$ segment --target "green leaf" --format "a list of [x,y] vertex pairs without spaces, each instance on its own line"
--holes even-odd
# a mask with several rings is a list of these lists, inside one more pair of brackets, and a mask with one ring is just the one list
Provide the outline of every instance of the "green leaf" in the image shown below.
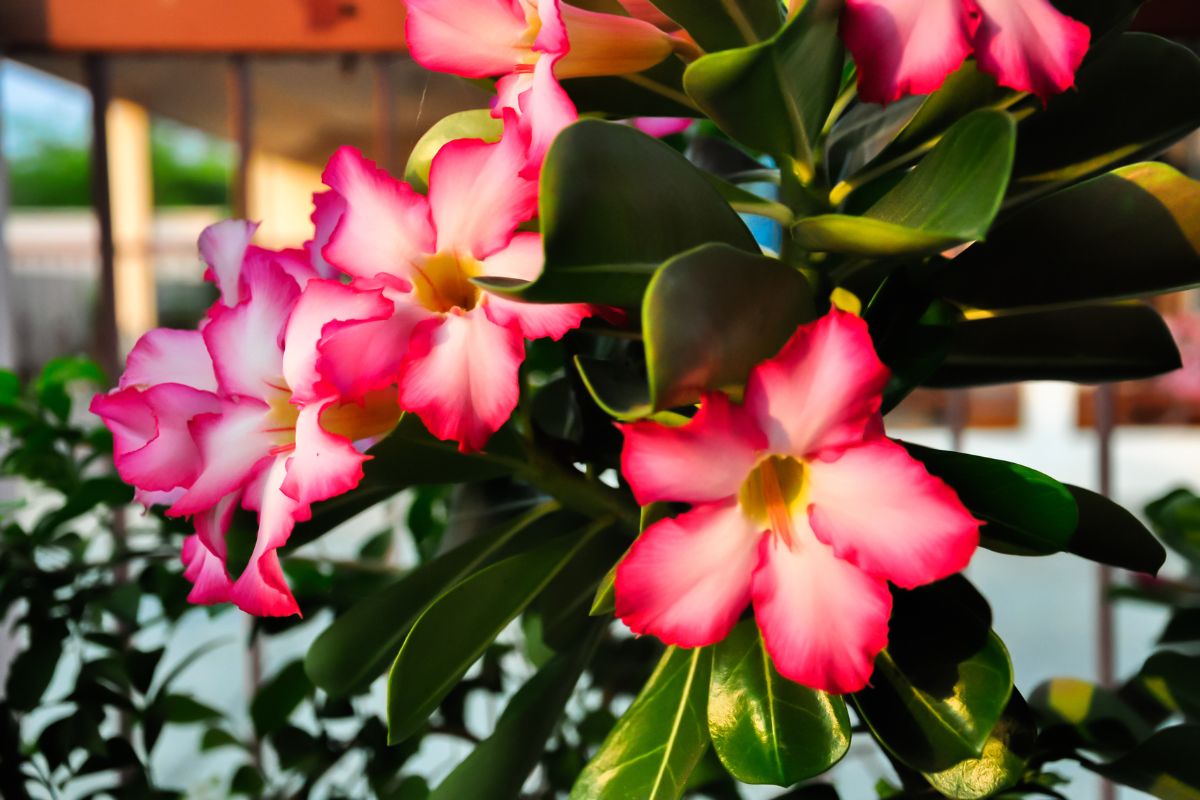
[[179,724],[193,724],[223,718],[223,713],[187,695],[171,693],[163,696],[156,702],[162,709],[163,718],[168,722]]
[[490,142],[498,141],[503,131],[503,121],[493,117],[489,109],[471,109],[453,113],[441,119],[425,132],[413,147],[406,165],[404,179],[420,192],[426,191],[431,163],[438,151],[449,141],[460,139],[480,139]]
[[997,795],[1021,782],[1030,758],[1033,754],[1038,732],[1033,714],[1023,697],[1014,689],[1003,714],[984,745],[980,758],[968,759],[940,772],[925,773],[925,777],[933,787],[947,797],[959,800],[976,800]]
[[705,51],[724,50],[754,43],[769,37],[778,30],[782,22],[781,5],[777,0],[653,0],[654,5],[686,30]]
[[1070,552],[1093,561],[1137,572],[1155,575],[1165,561],[1166,553],[1163,547],[1134,515],[1112,501],[1094,492],[1071,485],[1066,486],[1075,498],[1079,513],[1079,524],[1067,548]]
[[235,736],[231,733],[225,730],[217,728],[210,728],[204,732],[201,740],[200,749],[204,752],[225,747],[229,747],[244,748],[243,743]]
[[230,789],[231,795],[243,795],[254,798],[261,798],[264,785],[262,778],[257,770],[251,765],[245,764],[236,771],[232,779]]
[[1176,608],[1159,640],[1160,643],[1169,644],[1200,642],[1200,607]]
[[88,358],[76,356],[54,358],[46,363],[36,380],[35,387],[38,399],[42,406],[49,410],[60,420],[66,420],[70,415],[72,399],[68,392],[71,385],[80,382],[88,383],[99,389],[107,386],[107,378],[98,364]]
[[711,667],[711,655],[703,649],[684,650],[672,647],[667,650],[641,692],[621,718],[577,779],[570,793],[570,800],[610,800],[614,798],[637,798],[641,800],[673,800],[682,796],[690,775],[700,761],[708,745],[708,733],[705,708]]
[[557,656],[547,664],[516,693],[505,709],[492,734],[474,748],[430,795],[430,800],[506,800],[519,796],[522,785],[541,759],[547,740],[557,727],[582,672],[594,651],[603,627],[594,624],[589,638],[572,652]]
[[1200,751],[1200,725],[1180,725],[1158,731],[1125,756],[1106,764],[1087,764],[1089,768],[1114,781],[1138,789],[1163,800],[1200,800],[1200,760],[1195,757]]
[[491,535],[480,536],[414,569],[392,585],[364,599],[334,621],[311,645],[305,659],[305,669],[312,682],[333,696],[343,696],[367,685],[391,663],[414,622],[439,595],[500,552],[520,534],[556,510],[556,504],[546,504],[535,509]]
[[300,660],[296,660],[287,665],[259,688],[250,705],[250,716],[257,734],[262,737],[275,732],[284,726],[295,709],[313,693],[313,685],[305,674],[304,663]]
[[913,591],[895,590],[888,647],[877,659],[870,686],[854,696],[857,707],[876,738],[903,763],[922,772],[941,772],[963,761],[981,757],[990,734],[1007,706],[1013,687],[1012,667],[1004,644],[990,629],[990,610],[981,595],[960,575]]
[[976,244],[946,266],[936,281],[939,290],[951,300],[978,308],[1007,309],[1128,298],[1178,290],[1200,283],[1200,184],[1164,164],[1146,163],[1131,165],[1037,200],[996,226],[985,244]]
[[[697,168],[669,146],[626,125],[584,119],[563,131],[551,146],[541,174],[540,212],[546,259],[542,275],[531,284],[493,277],[475,279],[480,286],[526,300],[546,302],[584,302],[631,307],[639,306],[646,285],[663,260],[708,242],[721,242],[755,254],[760,250],[743,222]],[[603,181],[579,181],[580,174],[602,175]]]
[[1200,572],[1200,498],[1188,489],[1177,489],[1147,505],[1145,509],[1146,516],[1150,519],[1156,532],[1167,546],[1181,555],[1191,566],[1193,572]]
[[521,465],[521,446],[517,437],[509,427],[502,428],[489,440],[486,451],[468,454],[459,451],[456,444],[434,438],[415,414],[405,414],[391,434],[368,452],[373,458],[364,465],[365,479],[360,489],[401,488],[413,485],[456,483],[490,479],[510,474]]
[[956,326],[944,362],[923,384],[934,387],[966,387],[1036,380],[1054,380],[1093,383],[1137,380],[1173,371],[1181,366],[1179,351],[1167,326],[1154,308],[1138,304],[1121,304],[1057,309],[963,321]]
[[1124,34],[1109,47],[1101,50],[1077,72],[1075,89],[1052,98],[1044,112],[1032,114],[1021,123],[1015,163],[1013,193],[1023,195],[1042,193],[1064,183],[1076,181],[1137,159],[1153,156],[1200,125],[1200,59],[1185,47],[1148,34]]
[[528,552],[513,556],[483,569],[447,590],[423,612],[409,632],[393,664],[388,681],[388,738],[390,743],[402,742],[416,731],[500,632],[528,606],[554,576],[589,539],[610,525],[610,521],[602,520],[582,531],[560,537]]
[[5,694],[7,704],[16,711],[29,711],[37,708],[54,674],[63,651],[63,643],[69,631],[63,622],[35,619],[30,626],[30,643],[26,649],[17,654],[8,672]]
[[21,384],[20,380],[16,374],[10,370],[6,369],[0,369],[0,406],[8,406],[13,404],[20,398],[21,390]]
[[44,516],[39,520],[33,532],[34,537],[47,536],[57,530],[63,525],[83,515],[92,511],[98,507],[118,508],[133,501],[133,489],[116,476],[101,476],[84,480],[67,496],[64,505]]
[[607,76],[563,79],[562,84],[581,115],[600,114],[615,118],[646,116],[688,117],[696,115],[697,109],[681,88],[684,66],[680,59],[670,58],[641,73]]
[[1055,678],[1039,685],[1030,697],[1030,704],[1038,715],[1047,740],[1068,748],[1081,747],[1103,753],[1120,753],[1126,751],[1149,734],[1153,728],[1121,698],[1116,692],[1076,678]]
[[662,410],[695,402],[703,391],[741,388],[754,365],[775,354],[801,324],[817,317],[811,286],[799,272],[777,260],[740,251],[723,244],[706,245],[667,261],[653,278],[646,292],[642,315],[652,410]]
[[[617,568],[620,562],[628,553],[628,549],[624,555],[617,561],[601,580],[596,592],[588,616],[599,616],[613,614],[615,610],[615,583]],[[643,506],[640,511],[639,534],[645,531],[648,527],[674,513],[678,505],[666,502],[660,502]]]
[[[844,53],[837,31],[841,3],[830,0],[811,0],[777,33],[766,41],[735,49],[712,53],[693,62],[684,73],[684,87],[700,108],[728,135],[753,149],[796,160],[797,170],[805,180],[812,177],[815,159],[814,147],[840,89]],[[696,7],[695,0],[680,0]]]
[[956,123],[932,151],[893,188],[861,216],[826,214],[800,219],[792,228],[793,238],[806,250],[834,252],[876,257],[935,254],[961,243],[984,239],[997,213],[1009,181],[1016,130],[1011,117],[1001,111],[976,111]]
[[946,482],[976,518],[986,523],[981,530],[981,545],[1000,552],[1023,555],[1045,555],[1066,550],[1078,526],[1079,516],[1074,497],[1065,485],[1035,470],[1009,462],[954,452],[937,450],[908,443],[902,443],[912,456],[923,463],[930,473]]
[[1200,719],[1200,655],[1192,655],[1171,651],[1161,651],[1154,654],[1146,661],[1135,680],[1168,710],[1182,714],[1190,720]]
[[843,699],[805,687],[779,676],[768,655],[755,622],[747,619],[713,649],[713,665],[708,700],[709,731],[716,752],[730,774],[743,783],[789,786],[825,772],[844,756],[850,745],[850,721]]

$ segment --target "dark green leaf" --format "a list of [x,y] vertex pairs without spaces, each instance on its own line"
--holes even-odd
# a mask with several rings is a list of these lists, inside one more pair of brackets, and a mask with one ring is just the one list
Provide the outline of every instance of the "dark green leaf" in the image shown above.
[[976,518],[986,523],[981,530],[982,546],[1005,553],[1025,555],[1045,555],[1066,550],[1078,526],[1079,516],[1074,497],[1065,485],[1035,470],[1008,462],[903,443],[912,456],[923,463],[930,473],[946,481]]
[[1145,663],[1135,680],[1165,707],[1174,712],[1182,714],[1190,720],[1200,719],[1200,655],[1192,655],[1171,651],[1160,651],[1151,656]]
[[168,722],[180,724],[190,724],[218,719],[223,716],[221,712],[187,695],[179,694],[168,694],[158,700],[164,719]]
[[[540,211],[546,258],[543,273],[533,284],[482,278],[475,281],[494,291],[504,291],[523,299],[547,302],[586,302],[631,307],[638,306],[651,275],[669,257],[709,242],[722,242],[753,253],[760,250],[743,222],[699,171],[674,149],[626,125],[584,119],[560,133],[547,155],[541,178]],[[601,182],[579,181],[579,174],[604,175]]]
[[63,642],[68,634],[66,624],[54,621],[34,620],[30,632],[30,643],[27,649],[20,652],[12,662],[8,675],[5,694],[8,703],[14,710],[27,711],[37,708],[53,676],[63,649]]
[[225,730],[217,728],[211,728],[205,731],[201,739],[200,750],[207,751],[227,747],[235,747],[240,748],[244,747],[241,741],[231,733]]
[[1079,525],[1068,546],[1069,551],[1084,558],[1128,570],[1155,575],[1166,559],[1165,549],[1133,514],[1099,494],[1067,484],[1076,501],[1079,513]]
[[1127,750],[1150,733],[1152,727],[1115,692],[1083,680],[1072,678],[1056,678],[1039,685],[1030,697],[1030,704],[1038,714],[1046,739],[1067,748],[1079,747],[1104,753],[1119,753]]
[[1200,498],[1188,489],[1178,489],[1171,492],[1146,506],[1145,512],[1164,543],[1186,559],[1194,572],[1200,572]]
[[562,84],[580,114],[597,113],[616,118],[647,116],[687,117],[695,115],[697,110],[682,89],[683,62],[675,58],[670,58],[641,73],[610,76],[574,78],[563,80]]
[[21,390],[21,384],[20,380],[16,374],[10,370],[6,369],[0,369],[0,406],[7,406],[12,404],[17,401],[20,396]]
[[976,111],[956,123],[926,157],[881,199],[860,216],[826,214],[800,219],[792,228],[792,236],[804,249],[878,257],[934,254],[964,242],[983,239],[997,214],[1008,183],[1015,139],[1015,124],[1004,111]]
[[947,797],[959,800],[976,800],[997,795],[1022,781],[1029,759],[1033,755],[1038,731],[1033,714],[1023,697],[1014,689],[1003,714],[984,746],[981,757],[964,761],[940,772],[924,774],[933,787]]
[[71,398],[68,391],[71,385],[80,382],[91,383],[97,390],[107,386],[107,378],[99,365],[87,358],[75,356],[67,356],[53,359],[46,363],[36,380],[35,386],[39,402],[61,420],[65,420],[69,417],[71,409]]
[[[684,74],[684,87],[695,102],[725,133],[753,149],[796,160],[802,178],[812,178],[816,142],[836,99],[840,87],[844,52],[836,31],[841,4],[830,0],[810,0],[780,31],[768,40],[737,49],[711,53],[692,63]],[[681,0],[695,8],[694,0]]]
[[981,595],[960,575],[913,591],[895,590],[888,647],[877,659],[870,686],[854,696],[857,707],[874,734],[902,763],[922,772],[941,772],[965,760],[981,757],[987,740],[1007,705],[1013,688],[1012,667],[1004,645],[990,629],[990,610]]
[[1107,764],[1087,765],[1093,770],[1113,781],[1138,789],[1163,800],[1200,800],[1200,760],[1195,755],[1200,752],[1200,725],[1181,725],[1158,731],[1127,755]]
[[120,507],[133,501],[133,489],[116,477],[103,476],[85,480],[68,496],[63,506],[44,516],[38,523],[34,531],[35,536],[47,536],[68,522],[100,506],[111,508]]
[[777,0],[653,0],[654,5],[685,29],[704,50],[711,51],[724,50],[754,43],[769,37],[777,31],[782,21],[781,6]]
[[1166,644],[1200,642],[1200,608],[1196,607],[1176,608],[1160,638],[1160,642]]
[[296,660],[283,667],[279,672],[260,687],[251,702],[250,713],[255,730],[260,737],[273,733],[283,727],[292,713],[313,692],[313,686],[306,675],[302,661]]
[[127,653],[126,662],[130,678],[134,687],[144,695],[148,694],[154,673],[165,651],[162,647],[149,651],[132,650]]
[[714,748],[730,774],[743,783],[789,786],[825,772],[842,758],[850,746],[850,722],[843,698],[816,691],[782,678],[772,664],[755,623],[748,619],[713,648],[713,664],[708,699],[708,725]]
[[622,717],[575,782],[569,800],[610,800],[614,798],[637,798],[641,800],[674,800],[682,795],[690,775],[700,761],[709,742],[705,710],[712,656],[705,649],[683,650],[671,647],[667,650],[642,691]]
[[1095,383],[1142,379],[1178,369],[1181,365],[1179,351],[1166,324],[1152,307],[1134,304],[1065,308],[971,320],[959,323],[952,334],[950,348],[942,364],[924,383],[934,387],[965,387],[1035,380],[1055,380]]
[[243,795],[253,798],[261,798],[263,788],[263,781],[257,770],[252,766],[247,764],[240,767],[233,776],[229,792],[234,795]]
[[390,664],[413,623],[439,595],[498,553],[519,534],[555,510],[555,505],[549,504],[537,508],[491,535],[480,536],[418,567],[390,586],[364,599],[332,623],[311,645],[305,659],[305,668],[310,680],[331,695],[341,696],[367,685]]
[[426,131],[413,147],[407,162],[404,179],[422,193],[426,190],[431,163],[438,151],[449,141],[460,139],[480,139],[491,142],[499,140],[503,129],[502,120],[493,117],[489,109],[471,109],[453,113],[441,119]]
[[503,428],[490,439],[484,452],[466,454],[459,451],[455,443],[438,440],[431,435],[416,415],[406,414],[392,433],[369,452],[373,459],[365,464],[364,486],[369,489],[390,487],[394,489],[415,485],[455,483],[489,479],[509,474],[520,465],[520,443],[511,428]]
[[1173,291],[1200,283],[1200,184],[1162,163],[1135,164],[1039,199],[996,226],[985,244],[977,244],[949,263],[938,278],[938,288],[950,299],[978,308],[1005,309],[1127,298]]
[[528,552],[513,556],[483,569],[449,589],[422,613],[409,632],[393,664],[388,681],[388,742],[399,743],[414,733],[503,629],[520,614],[587,540],[609,526],[609,521],[601,521],[582,531],[560,537]]

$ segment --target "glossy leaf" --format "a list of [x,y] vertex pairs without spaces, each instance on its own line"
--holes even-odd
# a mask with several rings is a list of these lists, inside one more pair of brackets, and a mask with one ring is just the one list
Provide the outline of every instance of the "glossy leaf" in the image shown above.
[[956,325],[946,357],[938,369],[923,383],[932,387],[966,387],[1036,380],[1052,380],[1097,383],[1144,379],[1180,368],[1180,353],[1165,322],[1152,307],[1136,304],[1121,304],[1058,309],[964,321]]
[[329,625],[311,645],[305,659],[305,670],[314,683],[333,696],[342,696],[369,683],[391,663],[414,622],[436,598],[461,579],[500,553],[521,534],[553,514],[557,506],[550,504],[535,509],[490,535],[480,536],[418,567],[388,587],[365,598]]
[[261,737],[281,729],[286,723],[292,712],[313,692],[313,687],[305,673],[304,664],[298,660],[288,664],[259,688],[250,705],[250,714],[256,733]]
[[998,111],[977,111],[960,120],[925,158],[891,190],[861,216],[826,214],[800,219],[792,228],[793,237],[804,249],[878,257],[934,254],[964,242],[983,239],[998,211],[1009,181],[1016,127],[1009,115]]
[[685,650],[672,647],[667,650],[635,701],[623,715],[574,783],[569,800],[611,800],[615,798],[637,798],[641,800],[673,800],[682,796],[690,774],[698,764],[708,745],[709,737],[706,719],[706,704],[712,655],[704,649]]
[[976,800],[997,795],[1022,781],[1029,759],[1033,755],[1038,731],[1033,714],[1023,697],[1014,689],[1003,714],[984,745],[982,755],[978,758],[965,760],[943,771],[924,774],[927,781],[944,796],[958,800]]
[[1068,547],[1069,551],[1084,558],[1117,567],[1153,575],[1162,567],[1166,557],[1165,549],[1135,516],[1119,505],[1097,493],[1076,486],[1066,485],[1075,498],[1079,513],[1079,523]]
[[464,482],[489,479],[509,474],[522,465],[520,443],[510,427],[501,428],[489,441],[484,451],[470,454],[461,453],[455,443],[439,440],[431,435],[415,414],[405,414],[395,429],[382,441],[367,452],[373,458],[364,465],[365,478],[360,488],[373,489],[377,487],[404,487],[415,485]]
[[708,51],[724,50],[755,43],[772,36],[782,23],[781,6],[777,0],[653,0],[654,5],[686,30],[701,47]]
[[[663,260],[707,242],[721,242],[753,253],[760,251],[745,225],[699,171],[674,149],[629,126],[585,119],[562,131],[549,151],[542,171],[540,209],[546,259],[543,274],[531,284],[496,278],[477,278],[476,283],[529,300],[549,302],[586,302],[629,307],[639,306],[646,285]],[[604,181],[580,181],[580,174],[603,175]]]
[[547,740],[557,727],[582,672],[594,650],[601,628],[594,625],[589,640],[572,652],[557,656],[537,672],[510,700],[491,735],[475,746],[429,796],[430,800],[507,800],[519,796],[522,785],[541,759]]
[[1044,112],[1033,114],[1021,123],[1015,164],[1013,192],[1017,195],[1037,194],[1138,159],[1153,156],[1200,125],[1200,59],[1185,47],[1148,34],[1124,34],[1109,47],[1101,50],[1081,68],[1076,77],[1076,89],[1053,97]]
[[493,117],[489,109],[472,109],[453,113],[439,120],[425,132],[413,147],[406,165],[404,179],[420,191],[426,191],[432,160],[444,144],[457,139],[480,139],[491,142],[500,140],[503,130],[502,120]]
[[960,575],[913,591],[896,591],[888,647],[877,659],[870,686],[854,696],[857,707],[876,738],[906,765],[924,772],[941,772],[965,760],[981,757],[989,737],[1007,705],[1013,688],[1012,666],[1003,643],[990,629],[991,612],[982,596]]
[[1171,651],[1160,651],[1149,657],[1136,677],[1136,681],[1166,708],[1193,721],[1200,719],[1200,656]]
[[[737,49],[711,53],[692,63],[684,74],[684,87],[696,103],[726,134],[753,149],[796,160],[799,171],[811,176],[815,159],[814,146],[839,92],[844,54],[837,32],[840,3],[830,0],[808,0],[777,34],[765,41]],[[695,0],[679,0],[693,5]]]
[[1047,740],[1069,748],[1081,747],[1103,753],[1117,753],[1126,751],[1150,733],[1152,727],[1115,692],[1087,681],[1074,678],[1055,678],[1038,686],[1030,697],[1030,704],[1039,716]]
[[754,621],[745,621],[713,648],[713,664],[708,699],[709,732],[716,752],[731,775],[743,783],[789,786],[825,772],[844,756],[850,745],[850,721],[843,699],[805,687],[781,677],[771,662]]
[[1163,163],[1134,164],[1037,200],[995,227],[985,244],[976,244],[950,263],[939,276],[938,287],[947,298],[978,308],[1005,309],[1127,298],[1172,291],[1200,284],[1200,184]]
[[1158,731],[1136,747],[1132,752],[1107,764],[1087,765],[1093,770],[1113,781],[1138,789],[1163,800],[1197,800],[1200,796],[1200,760],[1195,755],[1200,752],[1200,725],[1180,725]]
[[649,116],[685,117],[697,115],[697,110],[682,88],[684,65],[680,59],[669,58],[657,65],[640,73],[608,76],[572,78],[561,82],[580,114],[601,114],[614,118]]
[[903,443],[910,454],[923,463],[930,473],[947,482],[974,516],[986,524],[981,529],[981,545],[1000,552],[1023,555],[1044,555],[1066,550],[1077,528],[1079,516],[1074,497],[1066,486],[1044,474],[1014,463],[955,452],[937,450],[908,443]]
[[611,523],[603,520],[580,532],[565,535],[527,552],[513,556],[483,569],[449,589],[424,611],[410,630],[393,664],[388,681],[388,738],[390,743],[402,742],[416,731],[502,630],[523,611],[584,543]]
[[1186,559],[1194,572],[1200,572],[1200,497],[1186,489],[1177,489],[1147,505],[1144,511],[1154,526],[1155,531],[1166,545]]

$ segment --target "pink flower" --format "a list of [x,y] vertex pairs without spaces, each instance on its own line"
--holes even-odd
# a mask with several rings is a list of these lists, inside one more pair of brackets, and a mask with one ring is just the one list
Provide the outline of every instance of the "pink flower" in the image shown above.
[[[221,296],[197,331],[152,330],[133,348],[117,390],[94,398],[92,408],[114,433],[115,463],[121,477],[138,488],[142,501],[169,503],[168,515],[194,517],[196,532],[184,545],[185,575],[195,584],[189,599],[200,604],[230,601],[252,614],[273,615],[300,613],[280,567],[277,554],[296,522],[311,518],[311,504],[350,490],[361,480],[364,456],[354,444],[387,433],[399,418],[394,389],[359,393],[355,402],[347,402],[317,373],[318,344],[327,325],[343,321],[389,318],[394,307],[379,291],[362,291],[319,277],[300,250],[274,254],[249,246],[255,224],[231,220],[208,228],[199,244]],[[235,582],[226,572],[224,537],[237,504],[259,513],[259,535],[248,565]]]
[[888,581],[907,589],[942,579],[965,568],[977,546],[979,525],[948,486],[930,474],[899,445],[884,437],[879,409],[888,371],[877,357],[863,320],[837,310],[799,329],[778,355],[756,367],[749,380],[743,406],[718,393],[706,394],[694,419],[677,429],[647,421],[624,426],[623,472],[640,504],[674,501],[693,504],[690,511],[648,527],[618,567],[615,584],[616,613],[632,631],[685,647],[707,646],[724,638],[750,603],[772,660],[782,675],[807,686],[841,694],[865,687],[876,655],[886,646],[891,603]]
[[981,70],[996,77],[999,84],[1038,95],[1043,101],[1073,86],[1076,72],[1089,46],[1090,32],[1087,26],[1058,12],[1048,0],[847,0],[840,31],[859,68],[859,96],[866,102],[888,103],[910,94],[932,93],[973,52]]
[[[498,143],[459,139],[444,146],[432,161],[427,198],[382,171],[353,148],[340,148],[325,169],[324,180],[341,199],[345,209],[323,252],[324,258],[355,279],[356,288],[378,289],[396,305],[388,319],[332,325],[321,344],[320,373],[344,395],[355,396],[354,379],[368,390],[398,382],[400,407],[418,414],[434,436],[459,442],[462,450],[479,450],[510,415],[518,400],[518,369],[524,357],[524,339],[560,338],[592,312],[586,305],[520,303],[480,289],[470,279],[482,275],[533,281],[543,270],[541,235],[516,229],[536,213],[537,185],[521,174],[525,166],[525,139],[510,126]],[[343,374],[350,365],[358,375],[352,380]]]
[[644,133],[657,138],[661,138],[672,135],[682,133],[688,129],[695,120],[691,118],[661,117],[639,117],[632,120],[633,126]]

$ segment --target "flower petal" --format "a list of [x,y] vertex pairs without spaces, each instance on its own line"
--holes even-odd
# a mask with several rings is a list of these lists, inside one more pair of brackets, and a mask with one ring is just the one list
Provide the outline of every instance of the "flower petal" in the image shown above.
[[814,689],[840,694],[856,692],[865,686],[873,670],[874,657],[886,646],[892,599],[885,581],[871,576],[835,556],[830,548],[815,539],[803,512],[793,518],[794,536],[792,548],[776,535],[764,536],[759,545],[759,560],[753,576],[752,593],[755,616],[767,650],[781,676]]
[[[393,303],[385,297],[381,289],[364,290],[333,280],[316,279],[309,283],[291,311],[285,330],[282,360],[282,373],[291,392],[293,402],[306,402],[315,398],[320,391],[322,378],[318,371],[318,362],[321,356],[318,345],[331,323],[389,319],[393,313]],[[356,367],[360,360],[356,355],[347,364]]]
[[345,202],[345,209],[322,253],[327,261],[350,276],[371,279],[382,273],[405,281],[409,280],[413,262],[424,253],[432,253],[435,241],[427,201],[407,184],[395,179],[369,161],[356,148],[342,147],[331,158],[322,176],[323,182],[339,194]]
[[930,93],[939,88],[947,76],[959,67],[971,51],[971,37],[978,22],[970,13],[969,4],[963,0],[847,0],[841,23],[841,36],[857,63],[859,96],[865,102],[888,103],[907,95]]
[[299,608],[288,586],[278,558],[278,549],[286,543],[294,526],[299,503],[282,492],[281,487],[286,475],[286,456],[281,455],[273,459],[262,483],[261,495],[256,504],[259,510],[259,527],[255,546],[246,567],[236,580],[230,592],[230,599],[243,611],[256,616],[287,616],[300,613]]
[[453,252],[482,259],[505,247],[511,240],[518,225],[534,216],[537,210],[537,183],[520,176],[526,165],[527,141],[510,126],[498,142],[489,143],[476,139],[460,139],[446,143],[435,156],[430,167],[428,199],[436,230],[437,252]]
[[265,403],[247,398],[236,400],[222,400],[220,413],[200,415],[191,420],[189,428],[200,452],[201,468],[186,494],[174,503],[167,513],[171,516],[184,516],[194,514],[212,507],[225,496],[243,487],[264,467],[278,443],[279,433],[270,431],[270,409]]
[[230,218],[211,225],[200,234],[198,245],[202,260],[210,267],[205,276],[215,283],[220,293],[222,304],[232,308],[241,300],[240,279],[243,261],[252,238],[258,227],[258,223]]
[[688,129],[696,119],[685,117],[637,117],[632,120],[633,127],[651,136],[659,138],[682,133]]
[[396,382],[409,349],[410,339],[414,328],[419,322],[430,319],[433,315],[417,303],[401,301],[395,303],[394,313],[389,317],[375,321],[358,321],[336,322],[325,325],[318,350],[317,370],[323,380],[331,384],[341,397],[348,400],[357,400],[374,391],[388,387]]
[[972,517],[949,486],[932,475],[901,446],[884,438],[845,450],[835,461],[810,461],[810,522],[818,539],[832,547],[836,555],[857,565],[860,569],[908,589],[942,579],[965,569],[978,545],[980,522]]
[[482,78],[509,72],[528,55],[528,45],[521,46],[530,27],[520,2],[512,0],[407,0],[406,38],[412,58],[427,69],[473,78]]
[[262,269],[272,264],[293,279],[299,288],[303,289],[309,280],[319,277],[305,249],[291,248],[273,250],[252,245],[247,249],[242,273],[256,269]]
[[452,314],[420,323],[413,331],[409,353],[399,380],[401,408],[417,413],[433,435],[441,439],[457,441],[464,452],[481,450],[491,435],[507,421],[518,400],[518,371],[524,356],[524,344],[520,333],[491,323],[481,307],[464,314]]
[[[561,79],[575,77],[616,75],[640,72],[657,65],[673,53],[674,45],[672,38],[662,30],[645,21],[626,16],[589,11],[563,2],[556,2],[569,42],[569,50],[555,68],[555,74]],[[541,48],[547,52],[561,55],[562,49],[556,36],[553,43]]]
[[767,433],[773,452],[801,457],[810,455],[824,448],[836,448],[860,442],[872,418],[880,409],[883,390],[890,373],[876,355],[866,324],[861,318],[836,309],[814,322],[800,327],[778,355],[756,367],[751,374],[746,391],[746,405],[756,416],[762,429]]
[[310,218],[314,226],[313,239],[303,244],[310,262],[320,277],[328,279],[335,278],[338,271],[322,256],[322,250],[328,243],[345,209],[345,199],[335,191],[329,191],[314,193],[313,198],[314,209]]
[[[498,325],[512,327],[520,331],[525,338],[532,339],[547,337],[557,340],[567,332],[578,327],[584,318],[592,315],[593,311],[587,304],[549,304],[520,302],[500,295],[485,293],[484,307],[489,318]],[[536,233],[518,233],[507,247],[494,254],[483,262],[483,273],[488,276],[534,280],[540,275],[544,259],[541,236]]]
[[757,558],[757,546],[763,534],[743,515],[735,501],[702,505],[680,516],[659,521],[645,530],[618,566],[614,583],[616,614],[635,634],[651,634],[666,643],[686,647],[706,646],[722,639],[733,627],[750,600],[751,577]]
[[622,454],[622,472],[640,505],[663,501],[697,503],[712,502],[735,496],[753,469],[761,453],[767,447],[767,438],[744,408],[733,403],[722,392],[704,394],[698,413],[686,424],[676,428],[647,420],[619,426],[625,438]]
[[532,73],[513,73],[497,81],[497,99],[494,114],[509,108],[517,114],[517,123],[528,142],[527,162],[521,176],[536,180],[549,147],[560,132],[579,118],[574,104],[554,75],[554,67],[557,57],[543,55],[536,63]]
[[224,562],[204,546],[195,533],[185,538],[181,555],[181,559],[185,565],[184,576],[194,584],[187,597],[188,602],[195,604],[210,605],[227,601],[232,583],[226,571]]
[[982,21],[974,37],[976,57],[982,71],[995,76],[1001,85],[1037,94],[1043,101],[1074,86],[1076,72],[1087,52],[1090,40],[1090,30],[1086,25],[1062,14],[1047,0],[975,0],[982,13]]
[[166,383],[175,383],[206,391],[217,391],[217,385],[211,358],[205,346],[203,337],[199,331],[158,328],[148,332],[141,337],[127,357],[125,371],[120,379],[119,387],[144,386]]
[[327,432],[321,425],[321,413],[337,402],[337,398],[331,397],[305,405],[297,417],[295,449],[287,463],[287,473],[280,490],[297,501],[307,517],[307,507],[314,503],[345,493],[356,487],[363,477],[362,463],[371,458],[360,453],[347,438]]

